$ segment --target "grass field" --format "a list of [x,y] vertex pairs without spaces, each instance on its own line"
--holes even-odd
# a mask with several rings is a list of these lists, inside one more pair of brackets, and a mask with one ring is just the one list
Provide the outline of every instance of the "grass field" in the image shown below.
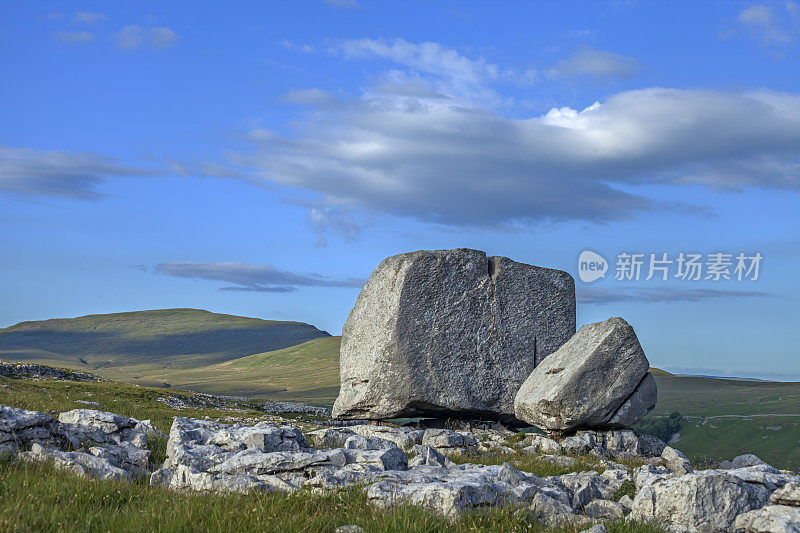
[[649,416],[665,416],[674,410],[685,416],[678,440],[673,445],[694,461],[715,462],[746,453],[754,453],[776,467],[800,469],[800,383],[731,380],[712,378],[656,375],[659,397],[657,406]]
[[[255,493],[244,495],[225,495],[206,493],[178,493],[150,487],[143,483],[127,483],[115,481],[93,481],[56,470],[46,465],[3,462],[0,466],[0,531],[98,531],[107,532],[152,531],[331,532],[338,526],[356,524],[371,532],[466,532],[471,531],[520,532],[556,531],[575,533],[585,528],[576,526],[548,527],[528,511],[505,508],[479,513],[469,513],[453,521],[434,515],[416,506],[401,505],[389,510],[382,510],[370,504],[363,492],[357,489],[317,494],[301,492],[290,495]],[[667,530],[655,525],[618,520],[605,523],[608,533],[661,533]]]

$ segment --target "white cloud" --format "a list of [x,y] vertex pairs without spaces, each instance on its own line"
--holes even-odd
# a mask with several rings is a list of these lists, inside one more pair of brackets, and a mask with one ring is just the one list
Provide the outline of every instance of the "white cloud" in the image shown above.
[[[254,154],[237,156],[238,163],[256,168],[259,178],[321,194],[326,204],[363,212],[383,213],[456,226],[491,226],[522,225],[551,220],[603,221],[630,218],[640,211],[664,207],[634,192],[637,184],[694,184],[716,189],[747,187],[771,187],[797,191],[800,187],[800,95],[764,91],[745,93],[652,88],[619,93],[586,109],[556,108],[541,116],[511,119],[487,109],[456,104],[455,100],[368,93],[335,110],[315,109],[290,138],[262,130],[250,135],[258,147]],[[475,68],[452,59],[453,70],[473,72]]]
[[66,43],[86,43],[94,41],[94,34],[85,31],[79,32],[58,31],[54,33],[55,37],[59,40]]
[[108,18],[107,14],[99,13],[94,13],[81,11],[77,11],[75,15],[75,21],[78,22],[90,24],[93,24]]
[[547,72],[550,76],[558,78],[567,78],[590,77],[611,79],[616,78],[627,78],[633,75],[639,68],[639,62],[634,58],[621,55],[612,52],[599,50],[584,46],[580,48],[569,58],[561,60]]
[[155,49],[163,49],[172,46],[178,38],[178,35],[168,27],[161,26],[155,27],[144,27],[136,25],[129,25],[122,28],[115,36],[116,46],[121,49],[134,50],[144,48]]
[[764,45],[786,45],[796,40],[800,34],[800,7],[792,1],[785,1],[782,9],[763,4],[753,5],[740,12],[738,20],[752,38],[758,40]]
[[419,71],[446,77],[469,83],[480,83],[496,80],[500,74],[500,69],[496,65],[486,62],[483,58],[472,60],[460,55],[457,51],[442,46],[434,42],[426,42],[417,44],[398,39],[391,41],[368,39],[358,39],[356,40],[346,40],[333,47],[332,51],[341,53],[347,58],[383,58],[405,66],[411,67]]
[[339,41],[327,48],[330,53],[349,59],[382,60],[394,64],[395,68],[389,69],[382,77],[385,86],[378,89],[393,87],[400,90],[424,91],[432,94],[445,95],[465,105],[477,105],[483,107],[499,107],[507,102],[490,86],[498,84],[530,85],[539,80],[539,72],[534,68],[522,70],[501,67],[482,58],[471,59],[455,50],[434,42],[413,43],[400,39],[389,40],[364,38]]
[[288,50],[297,51],[305,53],[310,53],[315,51],[315,46],[308,44],[296,43],[292,41],[286,40],[282,40],[278,43]]
[[120,164],[112,159],[98,154],[81,152],[76,153],[54,150],[46,151],[5,146],[0,146],[0,190],[29,195],[44,195],[91,199],[101,196],[96,190],[97,186],[107,178],[124,176],[151,175],[152,171]]

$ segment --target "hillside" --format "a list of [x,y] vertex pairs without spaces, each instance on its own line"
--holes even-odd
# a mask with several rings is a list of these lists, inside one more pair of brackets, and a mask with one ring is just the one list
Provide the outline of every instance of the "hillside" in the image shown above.
[[207,393],[228,394],[232,393],[278,400],[290,400],[332,404],[338,394],[339,378],[339,354],[341,336],[319,338],[294,346],[264,353],[259,353],[212,365],[188,369],[172,369],[159,373],[159,377],[175,386]]
[[11,360],[26,361],[95,371],[107,377],[129,381],[142,378],[155,379],[165,369],[191,368],[211,365],[248,355],[281,349],[321,337],[329,337],[328,333],[302,322],[276,321],[220,314],[194,309],[166,309],[85,316],[77,318],[24,322],[0,330],[0,358]]
[[657,406],[648,417],[662,417],[675,410],[684,416],[684,423],[673,445],[694,461],[713,461],[746,453],[754,453],[775,466],[800,465],[800,383],[733,380],[703,377],[684,377],[656,375],[659,397]]

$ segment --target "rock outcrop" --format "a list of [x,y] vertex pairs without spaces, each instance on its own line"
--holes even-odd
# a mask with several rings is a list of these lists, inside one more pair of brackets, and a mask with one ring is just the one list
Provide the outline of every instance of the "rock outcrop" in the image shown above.
[[621,318],[613,318],[584,326],[562,346],[544,360],[534,369],[516,394],[515,403],[516,417],[549,432],[564,433],[580,428],[603,428],[628,427],[638,421],[655,406],[657,393],[654,379],[649,372],[649,363],[631,326]]
[[504,257],[487,257],[484,252],[466,249],[406,253],[386,258],[372,274],[360,294],[343,329],[341,352],[341,389],[333,409],[334,418],[372,419],[423,415],[514,419],[514,395],[534,368],[572,336],[576,328],[574,279],[566,272],[519,263]]

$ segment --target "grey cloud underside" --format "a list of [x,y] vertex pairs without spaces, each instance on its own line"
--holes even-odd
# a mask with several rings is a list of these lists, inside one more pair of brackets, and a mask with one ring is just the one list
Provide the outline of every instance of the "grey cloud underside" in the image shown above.
[[291,138],[269,133],[253,136],[258,147],[253,154],[237,157],[237,162],[255,167],[260,178],[321,194],[330,204],[456,226],[498,226],[573,219],[601,222],[630,218],[645,210],[700,207],[691,205],[665,206],[635,191],[638,185],[700,185],[717,190],[736,190],[752,186],[798,191],[800,168],[800,96],[775,92],[733,93],[655,88],[621,93],[582,111],[563,108],[529,119],[508,118],[494,112],[431,99],[383,95],[356,99],[344,110],[315,109]]
[[29,195],[39,195],[69,197],[84,199],[93,199],[102,196],[95,188],[107,178],[143,175],[151,175],[153,171],[121,164],[110,158],[98,154],[82,152],[75,153],[56,150],[42,151],[25,148],[19,148],[0,146],[0,190]]
[[279,269],[271,265],[259,265],[236,262],[207,263],[199,262],[172,262],[159,264],[153,267],[152,271],[159,274],[177,277],[218,281],[231,283],[235,285],[223,287],[219,290],[234,291],[273,292],[279,293],[296,291],[298,286],[328,287],[361,287],[365,281],[356,278],[334,279],[313,273],[305,274],[292,272]]
[[696,301],[708,299],[727,298],[756,297],[773,296],[768,293],[757,291],[713,289],[680,289],[665,287],[644,287],[640,288],[605,289],[595,288],[582,288],[577,290],[577,302],[584,304],[603,304],[617,302],[663,302]]

